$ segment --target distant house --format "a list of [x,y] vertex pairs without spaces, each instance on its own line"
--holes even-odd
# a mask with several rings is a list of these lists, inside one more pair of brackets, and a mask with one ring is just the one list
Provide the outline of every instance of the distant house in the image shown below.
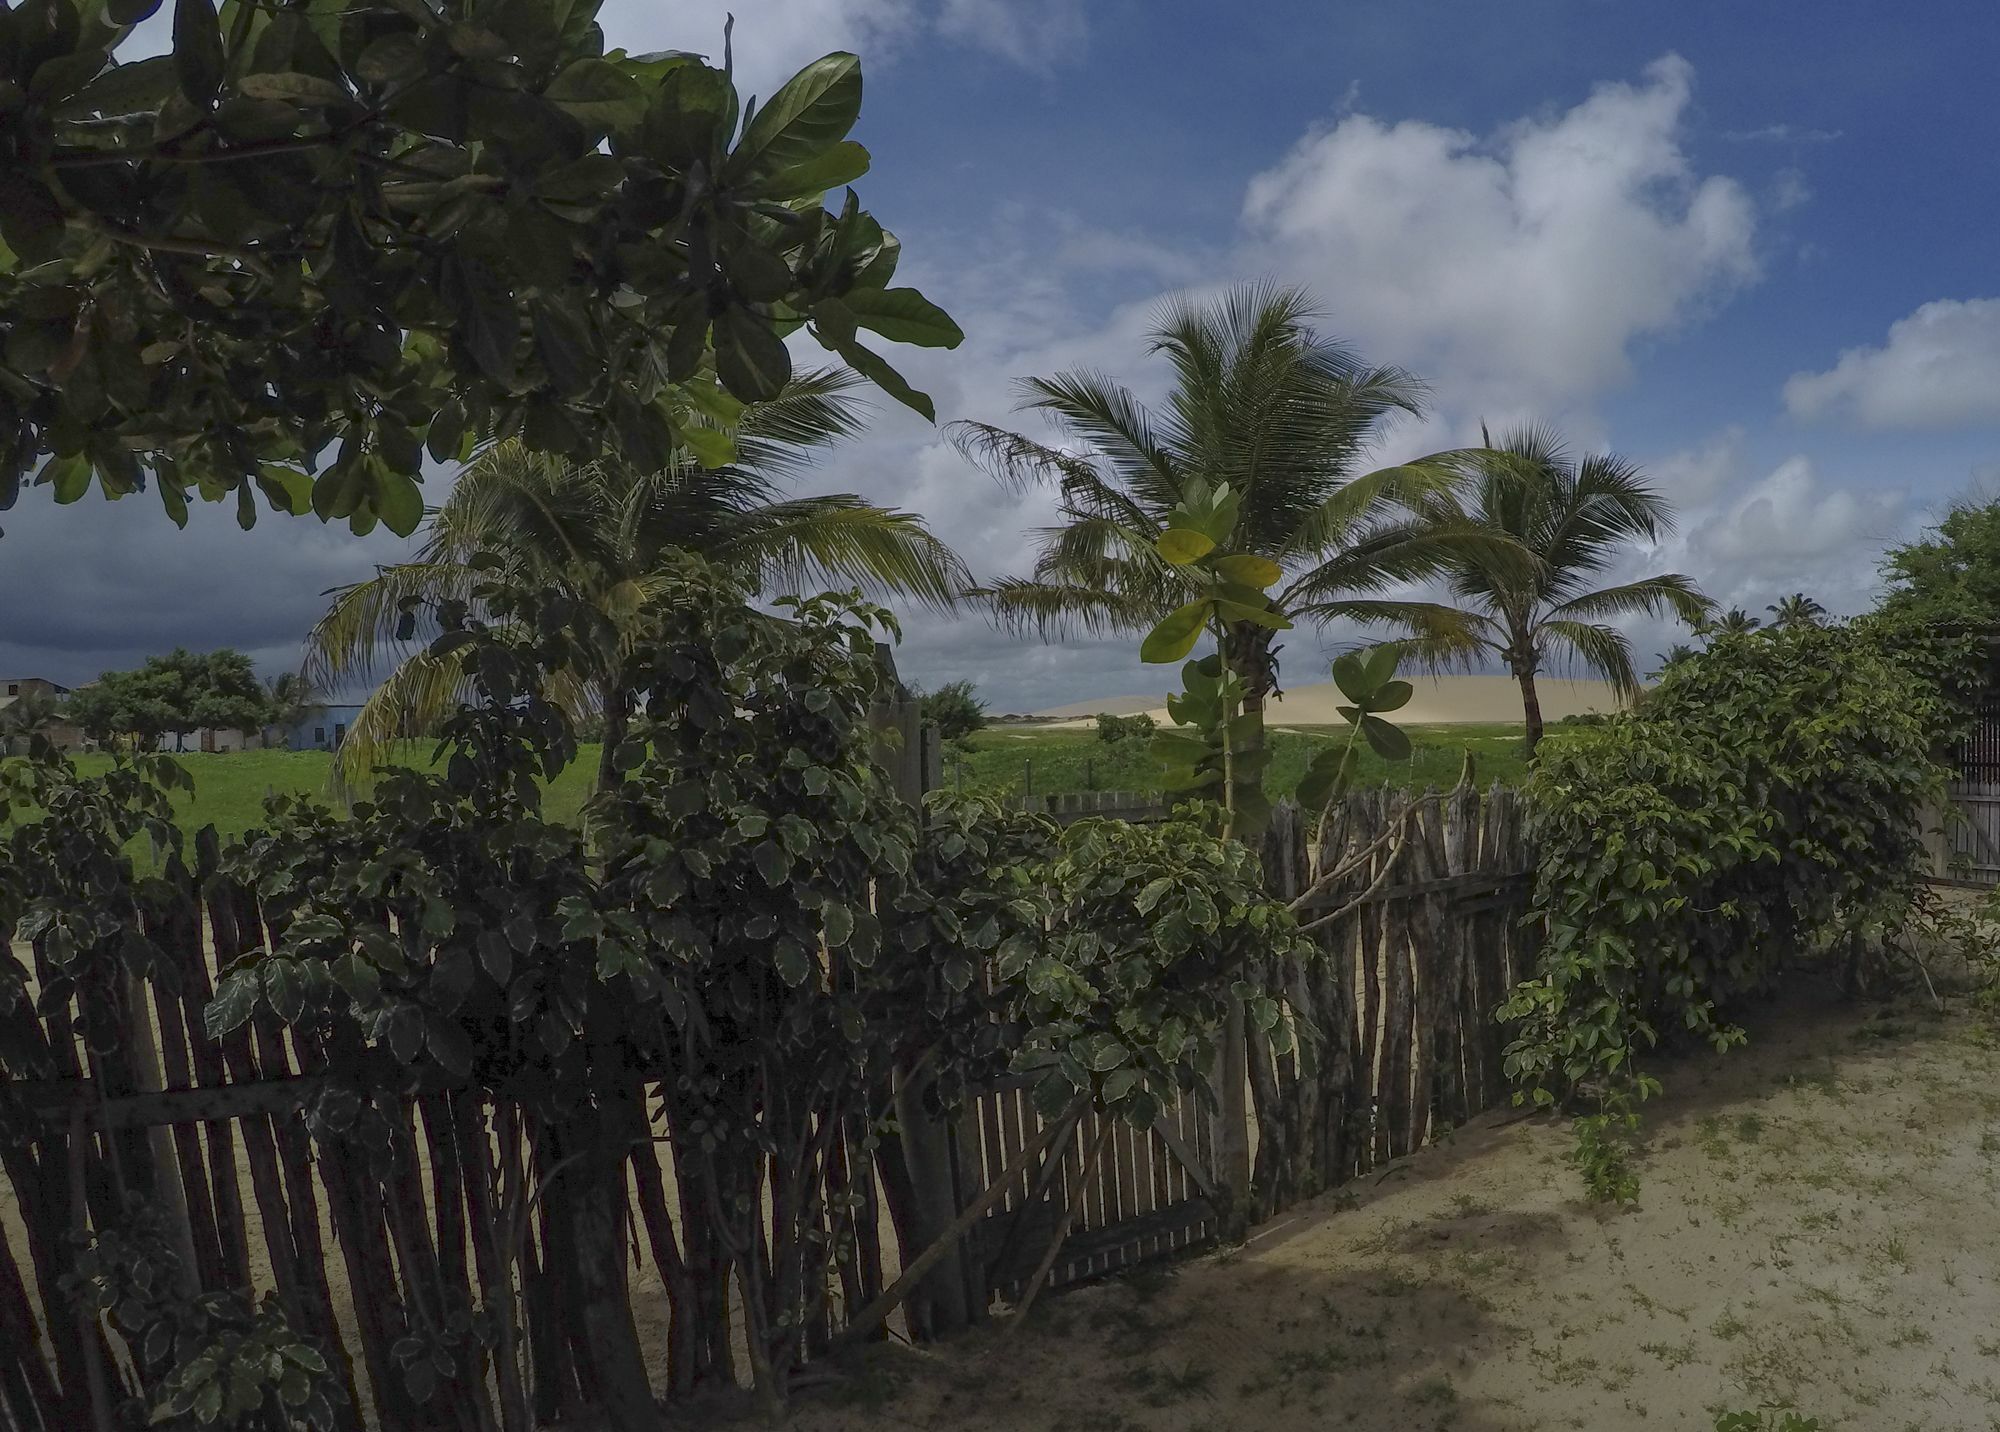
[[[71,694],[72,688],[43,678],[35,677],[0,677],[0,711],[25,698],[41,696],[57,701]],[[58,719],[42,727],[41,731],[61,750],[76,751],[84,748],[85,741],[81,730],[71,722]]]
[[323,704],[307,707],[302,717],[284,733],[283,743],[287,749],[298,751],[313,750],[330,751],[336,749],[363,708],[360,703],[352,704]]

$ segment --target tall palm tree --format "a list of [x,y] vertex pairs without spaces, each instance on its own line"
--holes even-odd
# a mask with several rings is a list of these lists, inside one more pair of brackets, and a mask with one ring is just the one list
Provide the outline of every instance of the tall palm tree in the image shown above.
[[1741,635],[1760,629],[1761,622],[1742,608],[1734,607],[1698,628],[1704,634],[1727,635]]
[[266,680],[265,684],[268,706],[266,728],[290,732],[321,699],[321,694],[300,671],[284,671]]
[[1787,595],[1766,609],[1773,615],[1773,625],[1781,630],[1799,627],[1817,627],[1823,624],[1827,612],[1823,605],[1803,592]]
[[1628,700],[1640,690],[1629,641],[1609,620],[1620,616],[1674,614],[1692,623],[1709,606],[1687,576],[1669,573],[1602,587],[1592,584],[1633,541],[1654,541],[1673,527],[1670,506],[1624,458],[1601,453],[1573,461],[1552,429],[1530,425],[1466,456],[1472,475],[1464,508],[1449,507],[1449,516],[1518,543],[1537,559],[1530,565],[1492,562],[1489,549],[1469,548],[1454,560],[1449,582],[1462,607],[1442,634],[1427,629],[1422,620],[1409,623],[1421,648],[1446,657],[1460,654],[1459,631],[1470,628],[1480,648],[1504,661],[1522,691],[1528,750],[1532,753],[1545,731],[1536,679],[1553,659],[1568,658],[1608,680]]
[[[1196,576],[1163,560],[1154,545],[1172,509],[1224,483],[1241,498],[1236,527],[1222,546],[1273,560],[1285,574],[1263,601],[1294,623],[1420,613],[1436,629],[1448,629],[1456,614],[1435,604],[1398,601],[1387,593],[1436,573],[1461,544],[1491,545],[1487,537],[1431,522],[1416,510],[1425,498],[1460,480],[1451,463],[1435,458],[1364,474],[1362,459],[1388,418],[1420,412],[1424,388],[1403,369],[1367,366],[1347,349],[1313,334],[1314,308],[1298,289],[1252,284],[1210,300],[1180,299],[1165,304],[1150,335],[1150,351],[1165,356],[1176,380],[1163,405],[1151,409],[1115,379],[1090,369],[1020,380],[1021,410],[1039,412],[1055,429],[1050,443],[993,425],[961,421],[949,430],[961,452],[1010,487],[1053,489],[1061,520],[1043,531],[1032,573],[999,578],[981,591],[1002,624],[1050,639],[1074,633],[1141,633],[1196,595]],[[1246,685],[1250,735],[1233,745],[1248,753],[1262,748],[1262,710],[1278,679],[1276,632],[1266,626],[1238,620],[1224,630],[1224,656]]]
[[[391,741],[429,732],[463,697],[463,677],[456,660],[432,656],[405,614],[468,596],[493,579],[557,589],[614,617],[633,608],[682,552],[695,554],[768,590],[845,584],[939,608],[950,607],[970,582],[962,562],[912,514],[873,505],[850,493],[786,498],[782,487],[814,454],[858,429],[851,374],[823,371],[797,376],[780,398],[747,408],[734,429],[736,460],[705,469],[691,450],[678,451],[666,469],[646,473],[609,461],[577,466],[503,440],[467,466],[442,504],[428,514],[421,550],[412,562],[379,568],[375,578],[333,592],[333,603],[308,636],[304,678],[320,690],[381,683],[350,726],[335,762],[335,781],[347,782],[379,761]],[[557,694],[578,721],[600,716],[605,730],[598,780],[606,779],[629,718],[629,695],[617,669],[575,674]]]

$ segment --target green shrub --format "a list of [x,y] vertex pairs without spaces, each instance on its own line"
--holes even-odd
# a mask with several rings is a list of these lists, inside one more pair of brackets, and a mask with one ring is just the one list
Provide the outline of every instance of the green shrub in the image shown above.
[[955,681],[919,696],[923,721],[937,727],[940,737],[947,742],[962,743],[985,727],[989,718],[970,681]]
[[1883,929],[1906,913],[1923,859],[1921,811],[1939,783],[1923,687],[1864,629],[1802,627],[1717,636],[1708,651],[1674,666],[1641,709],[1547,749],[1528,786],[1533,837],[1539,852],[1533,912],[1546,933],[1536,974],[1517,988],[1501,1015],[1516,1026],[1506,1065],[1527,1098],[1549,1106],[1580,1091],[1619,1116],[1658,1086],[1634,1064],[1669,1031],[1727,1048],[1744,1037],[1723,1013],[1733,1000],[1769,988],[1790,961],[1835,950]]
[[1095,717],[1098,739],[1109,744],[1117,744],[1131,739],[1149,736],[1155,729],[1156,723],[1149,714],[1141,713],[1129,716],[1121,716],[1108,713],[1100,713]]

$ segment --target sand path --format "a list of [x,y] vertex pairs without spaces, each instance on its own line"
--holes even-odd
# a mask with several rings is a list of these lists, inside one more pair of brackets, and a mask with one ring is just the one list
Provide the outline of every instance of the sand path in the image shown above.
[[1755,1020],[1749,1048],[1680,1065],[1651,1111],[1640,1206],[1620,1212],[1581,1204],[1561,1125],[1490,1115],[1389,1171],[1304,1206],[1233,1251],[1046,1300],[1019,1338],[992,1328],[937,1353],[889,1352],[862,1379],[791,1417],[793,1432],[927,1427],[962,1432],[1357,1428],[1516,1432],[1538,1429],[1710,1428],[1717,1410],[1794,1403],[1828,1429],[2000,1429],[2000,1059],[1990,1027],[1967,1019],[1820,1007]]

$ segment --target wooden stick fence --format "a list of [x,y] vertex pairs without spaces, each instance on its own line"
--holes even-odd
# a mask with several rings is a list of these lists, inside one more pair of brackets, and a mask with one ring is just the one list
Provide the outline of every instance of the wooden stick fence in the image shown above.
[[[1408,834],[1300,911],[1303,919],[1366,898],[1316,933],[1320,959],[1258,967],[1255,977],[1293,1012],[1294,1048],[1251,1038],[1236,1063],[1217,1072],[1219,1089],[1248,1081],[1253,1165],[1248,1189],[1228,1188],[1226,1097],[1210,1108],[1185,1100],[1148,1132],[1116,1128],[1094,1174],[1076,1189],[1076,1166],[1100,1132],[1087,1117],[1034,1169],[1020,1173],[1004,1202],[968,1238],[966,1263],[974,1311],[1017,1295],[1068,1209],[1079,1212],[1053,1264],[1053,1285],[1091,1278],[1210,1240],[1245,1217],[1259,1220],[1415,1149],[1509,1095],[1500,1062],[1504,1037],[1493,1013],[1533,961],[1532,944],[1522,924],[1531,867],[1519,801],[1512,791],[1436,798],[1385,791],[1356,794],[1329,822],[1325,852],[1329,865],[1408,818]],[[1019,1085],[983,1098],[954,1133],[961,1207],[989,1185],[1042,1126]],[[1267,885],[1292,900],[1311,883],[1308,825],[1288,803],[1276,810],[1263,854]],[[1050,799],[1049,812],[1064,821],[1102,814],[1157,820],[1168,812],[1158,798],[1116,792]]]
[[[0,1421],[25,1432],[93,1426],[92,1369],[132,1377],[123,1347],[58,1293],[77,1227],[116,1225],[127,1196],[171,1212],[176,1238],[200,1286],[275,1292],[298,1329],[320,1340],[351,1396],[342,1427],[504,1432],[508,1367],[455,1330],[475,1311],[518,1320],[534,1417],[543,1422],[585,1414],[597,1400],[592,1358],[558,1179],[546,1199],[530,1195],[560,1159],[525,1110],[445,1087],[374,1104],[375,1138],[306,1125],[304,1113],[335,1055],[298,1031],[255,1020],[218,1043],[203,1034],[202,1013],[223,967],[267,938],[255,897],[218,872],[213,842],[202,842],[194,870],[172,863],[142,913],[147,934],[169,958],[178,984],[130,982],[117,1015],[126,1036],[87,1050],[73,998],[6,1016],[32,1029],[41,1077],[0,1084],[0,1153],[10,1194],[0,1224]],[[843,1145],[831,1176],[871,1207],[815,1344],[830,1346],[846,1315],[875,1298],[954,1215],[1003,1180],[995,1205],[929,1274],[916,1332],[945,1333],[1024,1293],[1044,1271],[1052,1288],[1183,1251],[1407,1153],[1506,1096],[1494,1010],[1532,958],[1521,920],[1529,862],[1516,797],[1499,790],[1419,803],[1385,791],[1354,796],[1329,824],[1326,857],[1366,846],[1393,821],[1408,819],[1409,839],[1385,850],[1303,914],[1370,896],[1317,934],[1322,959],[1258,967],[1254,976],[1295,1012],[1296,1049],[1257,1039],[1217,1079],[1249,1089],[1249,1127],[1227,1128],[1217,1107],[1185,1099],[1146,1131],[1081,1115],[1037,1154],[1044,1128],[1021,1081],[1006,1081],[936,1133],[930,1152]],[[625,1290],[659,1397],[673,1400],[738,1383],[742,1344],[729,1327],[726,1254],[681,1199],[672,1150],[647,1138],[654,1098],[642,1087],[631,1094]],[[1268,882],[1287,898],[1310,883],[1309,832],[1290,806],[1279,807],[1264,854]],[[433,1395],[416,1397],[396,1350],[411,1337],[446,1350]],[[1161,815],[1157,802],[1102,792],[1062,814]],[[1250,1187],[1232,1187],[1224,1151],[1234,1141],[1254,1151]],[[924,1182],[941,1179],[942,1203],[925,1213]],[[36,950],[35,975],[45,987],[55,972]]]

